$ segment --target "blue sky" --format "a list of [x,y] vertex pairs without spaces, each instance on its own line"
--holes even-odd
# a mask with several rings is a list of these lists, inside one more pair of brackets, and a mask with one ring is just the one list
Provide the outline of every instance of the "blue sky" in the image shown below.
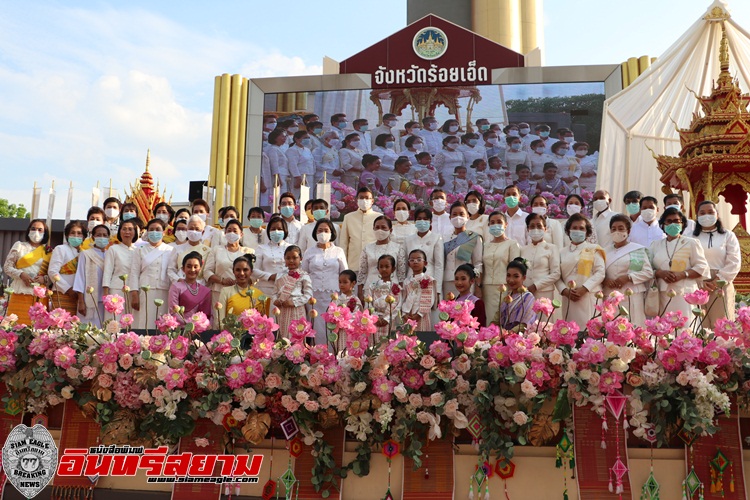
[[[87,209],[91,189],[97,180],[123,189],[142,172],[147,147],[152,150],[152,172],[178,201],[187,198],[187,181],[207,178],[214,75],[238,72],[249,78],[320,73],[323,55],[341,61],[405,26],[406,0],[381,0],[372,11],[364,8],[373,4],[348,1],[304,2],[292,0],[279,4],[258,1],[184,2],[44,1],[3,0],[0,29],[0,167],[4,180],[0,185],[0,197],[30,206],[32,184],[37,180],[45,193],[54,179],[59,192],[54,216],[63,218],[67,186],[72,180],[76,189],[74,217]],[[661,54],[706,11],[709,0],[683,0],[678,4],[664,0],[613,2],[597,0],[546,0],[544,7],[545,65],[616,64],[632,56]],[[750,2],[735,0],[728,5],[736,21],[750,30]],[[40,206],[46,214],[46,193]]]

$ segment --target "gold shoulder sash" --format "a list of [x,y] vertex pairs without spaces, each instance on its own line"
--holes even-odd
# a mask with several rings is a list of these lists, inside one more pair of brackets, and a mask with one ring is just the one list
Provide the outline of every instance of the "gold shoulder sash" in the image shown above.
[[46,247],[43,245],[41,245],[32,251],[19,258],[16,263],[16,267],[19,269],[24,269],[34,264],[43,258],[46,263],[49,263],[50,255],[46,251]]

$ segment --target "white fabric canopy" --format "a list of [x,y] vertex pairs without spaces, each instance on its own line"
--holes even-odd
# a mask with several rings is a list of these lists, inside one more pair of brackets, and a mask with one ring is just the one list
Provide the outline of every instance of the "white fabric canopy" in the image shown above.
[[[699,102],[691,91],[701,95],[710,95],[713,83],[720,73],[719,55],[722,23],[704,19],[705,13],[640,76],[628,87],[605,101],[598,178],[598,188],[610,190],[614,210],[625,208],[622,204],[623,195],[630,190],[639,190],[645,195],[656,196],[661,205],[662,191],[656,162],[646,145],[659,154],[677,156],[680,150],[679,135],[670,117],[683,129],[690,125],[694,113],[700,110]],[[730,71],[744,93],[750,92],[750,34],[730,19],[725,21],[730,57]],[[739,220],[737,216],[730,216],[728,208],[721,207],[720,214],[727,227],[733,227]],[[707,12],[717,6],[731,13],[724,2],[717,0],[709,8]]]

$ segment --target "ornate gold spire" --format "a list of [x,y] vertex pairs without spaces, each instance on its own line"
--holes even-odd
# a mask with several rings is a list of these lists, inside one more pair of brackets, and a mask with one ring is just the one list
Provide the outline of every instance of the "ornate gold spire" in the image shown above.
[[724,22],[721,23],[722,36],[720,44],[720,52],[719,56],[721,72],[729,74],[729,60],[728,41],[726,32],[726,28]]
[[150,149],[151,148],[147,149],[147,156],[146,158],[145,169],[147,173],[150,165]]

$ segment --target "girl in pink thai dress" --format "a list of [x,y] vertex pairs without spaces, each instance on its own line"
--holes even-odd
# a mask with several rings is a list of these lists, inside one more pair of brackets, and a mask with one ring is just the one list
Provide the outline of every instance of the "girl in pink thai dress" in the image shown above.
[[413,320],[417,322],[416,331],[432,331],[430,315],[435,299],[435,279],[426,274],[427,264],[427,258],[424,251],[416,249],[409,253],[408,265],[414,274],[406,279],[403,286],[402,311],[404,320]]
[[300,268],[302,257],[300,248],[295,245],[289,245],[284,252],[284,259],[287,270],[277,276],[275,283],[275,292],[273,298],[273,304],[281,310],[278,320],[280,338],[290,338],[289,329],[291,321],[306,317],[306,305],[312,297],[313,293],[312,284],[309,274]]

